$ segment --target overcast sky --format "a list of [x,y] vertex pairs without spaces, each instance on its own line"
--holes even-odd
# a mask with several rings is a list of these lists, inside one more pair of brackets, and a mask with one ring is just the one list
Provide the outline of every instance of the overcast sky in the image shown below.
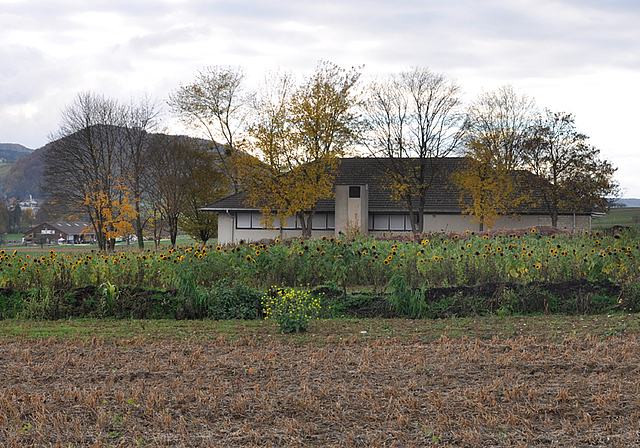
[[415,66],[427,67],[456,80],[465,93],[464,100],[470,103],[482,90],[491,91],[507,83],[536,100],[538,107],[574,113],[578,128],[619,169],[615,177],[626,191],[624,197],[640,197],[638,120],[640,99],[640,0],[342,0],[320,1],[290,0],[232,0],[210,1],[186,0],[0,0],[0,143],[19,143],[34,149],[43,146],[58,128],[61,110],[81,91],[91,91],[124,101],[147,94],[165,102],[171,90],[193,81],[198,70],[212,65],[241,67],[250,82],[258,83],[268,70],[280,69],[302,75],[310,75],[321,59],[346,67],[363,65],[363,81]]

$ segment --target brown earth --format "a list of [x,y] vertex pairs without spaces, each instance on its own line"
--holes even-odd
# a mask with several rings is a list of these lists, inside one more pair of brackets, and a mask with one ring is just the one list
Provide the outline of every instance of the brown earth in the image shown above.
[[[521,446],[570,447],[581,446],[640,446],[640,339],[637,332],[606,337],[581,335],[556,343],[530,334],[504,339],[456,337],[424,340],[418,326],[412,341],[390,337],[369,338],[366,332],[344,339],[326,333],[322,342],[304,343],[285,338],[269,339],[263,331],[230,342],[223,338],[201,341],[122,339],[116,341],[0,338],[0,445],[4,447],[79,446],[327,446],[345,447],[368,446]],[[410,321],[399,321],[401,326],[419,325]]]

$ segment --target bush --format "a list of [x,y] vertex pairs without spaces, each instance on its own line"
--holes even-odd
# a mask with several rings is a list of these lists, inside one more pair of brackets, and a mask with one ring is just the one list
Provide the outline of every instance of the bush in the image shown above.
[[265,319],[275,319],[281,333],[298,333],[307,331],[310,320],[317,318],[321,308],[320,299],[312,296],[307,292],[290,288],[280,289],[275,289],[271,288],[262,298],[263,313],[265,314]]

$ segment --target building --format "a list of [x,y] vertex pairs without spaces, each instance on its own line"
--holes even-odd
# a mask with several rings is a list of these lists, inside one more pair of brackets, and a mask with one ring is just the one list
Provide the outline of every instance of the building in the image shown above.
[[90,222],[46,222],[28,230],[24,235],[23,240],[24,244],[83,244],[95,241],[95,233]]
[[[312,225],[312,237],[334,236],[356,228],[362,233],[377,235],[395,233],[406,233],[411,231],[411,223],[406,205],[394,199],[385,179],[389,159],[346,158],[341,160],[334,184],[334,198],[319,201]],[[294,217],[288,218],[282,227],[275,229],[266,229],[261,226],[262,217],[259,210],[245,206],[246,197],[242,192],[227,197],[205,206],[202,210],[218,213],[218,240],[221,245],[241,241],[255,241],[265,238],[282,238],[299,236],[302,230]],[[468,215],[461,214],[460,192],[451,181],[451,175],[461,164],[463,158],[447,158],[442,160],[426,199],[424,218],[424,228],[426,232],[452,232],[479,231],[479,225]],[[516,217],[504,216],[499,218],[492,228],[523,228],[551,225],[551,218],[540,206],[531,206],[516,211]],[[591,225],[591,213],[566,213],[559,216],[558,227],[563,229],[577,231],[589,230]]]

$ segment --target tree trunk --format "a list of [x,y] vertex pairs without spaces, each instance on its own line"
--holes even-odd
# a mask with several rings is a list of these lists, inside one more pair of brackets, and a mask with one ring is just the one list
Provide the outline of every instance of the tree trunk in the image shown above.
[[138,247],[141,249],[145,248],[144,247],[144,241],[142,224],[140,214],[140,208],[139,203],[140,202],[136,201],[136,219],[135,223],[136,229],[136,234],[138,241]]

